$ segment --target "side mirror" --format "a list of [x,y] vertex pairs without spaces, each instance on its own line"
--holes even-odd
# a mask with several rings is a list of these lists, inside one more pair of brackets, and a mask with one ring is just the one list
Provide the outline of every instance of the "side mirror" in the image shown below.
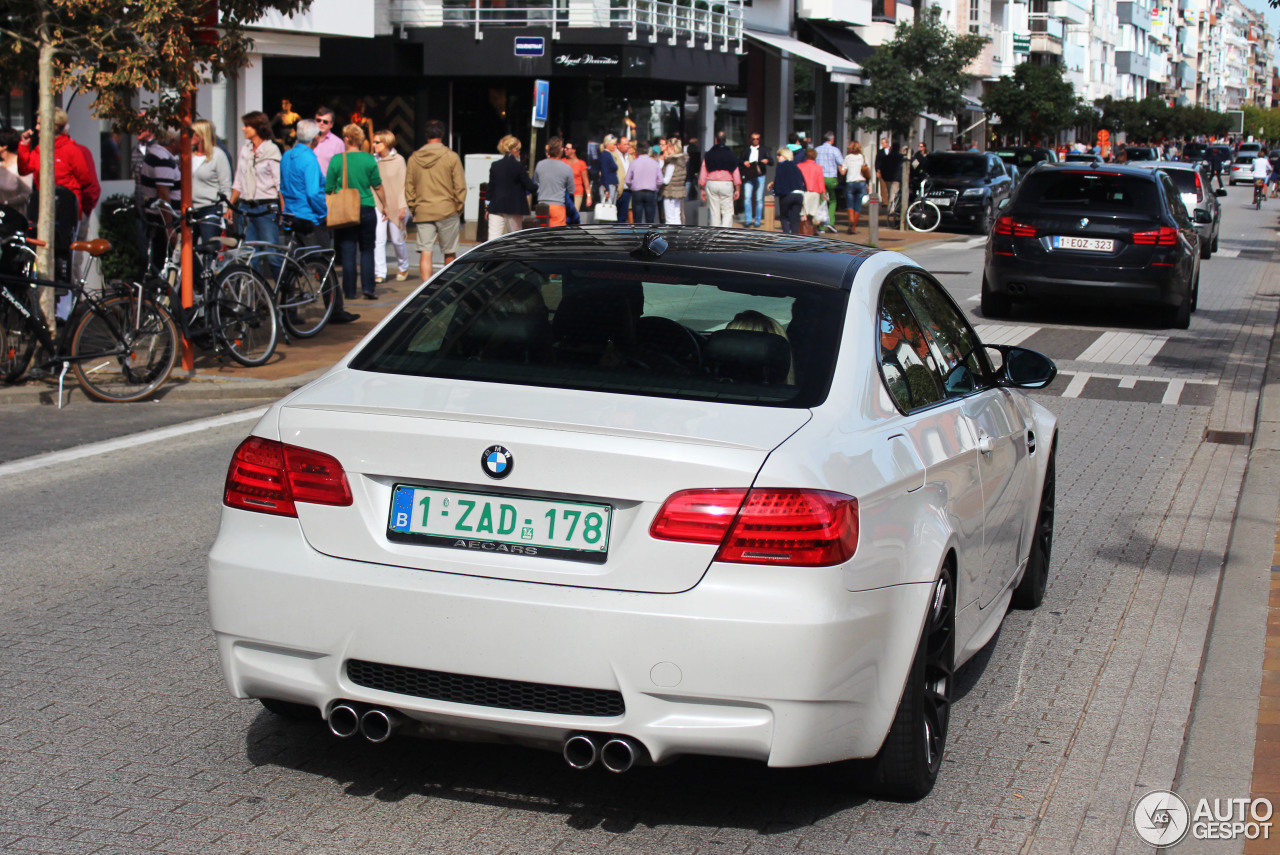
[[1206,210],[1197,208],[1193,212],[1193,218],[1196,224],[1208,224],[1212,222],[1212,216],[1210,212]]
[[1052,360],[1038,352],[1021,347],[1006,345],[985,345],[989,353],[994,352],[1000,359],[992,361],[995,365],[997,383],[1020,388],[1037,389],[1046,387],[1055,379],[1057,372],[1056,366]]
[[1225,188],[1218,188],[1215,192],[1215,196],[1220,197],[1225,197],[1229,194]]
[[1010,203],[1011,199],[1007,197],[1000,200],[997,207],[1000,211],[1007,207]]

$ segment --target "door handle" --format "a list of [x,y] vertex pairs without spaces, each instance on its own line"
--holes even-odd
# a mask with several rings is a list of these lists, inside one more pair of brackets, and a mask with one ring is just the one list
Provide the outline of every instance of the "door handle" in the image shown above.
[[977,445],[978,450],[984,455],[989,456],[994,449],[994,445],[991,437],[983,433],[979,435]]

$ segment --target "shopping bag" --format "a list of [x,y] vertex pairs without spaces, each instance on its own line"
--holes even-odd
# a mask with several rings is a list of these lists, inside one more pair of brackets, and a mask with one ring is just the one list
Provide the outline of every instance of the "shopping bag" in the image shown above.
[[616,204],[601,202],[596,204],[594,208],[595,220],[598,223],[616,223],[618,218]]
[[343,179],[343,186],[339,191],[326,195],[327,209],[326,225],[332,229],[347,227],[360,224],[361,206],[360,193],[358,189],[349,187],[347,177],[347,158],[344,152],[342,173]]
[[816,229],[810,218],[802,215],[799,226],[799,235],[804,236],[816,236]]

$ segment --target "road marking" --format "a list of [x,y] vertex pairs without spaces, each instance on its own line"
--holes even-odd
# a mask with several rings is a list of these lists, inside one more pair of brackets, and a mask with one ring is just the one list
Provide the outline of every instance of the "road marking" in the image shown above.
[[975,325],[975,330],[983,343],[995,345],[1017,345],[1025,341],[1039,331],[1040,327],[1032,326],[985,324]]
[[1213,257],[1226,258],[1238,258],[1240,254],[1240,249],[1221,249],[1213,253]]
[[988,238],[985,236],[978,236],[965,241],[952,242],[950,245],[964,249],[970,249],[986,245]]
[[1103,334],[1076,359],[1080,361],[1144,366],[1149,365],[1154,357],[1169,339],[1165,336],[1154,336],[1146,334],[1121,332],[1108,332]]
[[259,419],[266,411],[266,406],[249,410],[185,423],[85,445],[66,450],[48,453],[7,463],[0,465],[0,477],[44,468],[99,455],[126,448],[134,447],[223,426]]
[[1181,379],[1170,380],[1161,402],[1163,404],[1171,404],[1175,405],[1178,403],[1185,385],[1186,381]]
[[[1089,379],[1116,380],[1120,389],[1134,389],[1139,382],[1150,383],[1163,383],[1168,384],[1160,402],[1165,405],[1177,405],[1187,385],[1192,384],[1206,386],[1219,386],[1218,380],[1194,380],[1153,377],[1085,372],[1071,373],[1071,379],[1059,397],[1068,398],[1081,398]],[[1063,376],[1069,372],[1062,372]]]
[[1074,375],[1060,397],[1067,398],[1078,398],[1083,391],[1090,375],[1082,372]]

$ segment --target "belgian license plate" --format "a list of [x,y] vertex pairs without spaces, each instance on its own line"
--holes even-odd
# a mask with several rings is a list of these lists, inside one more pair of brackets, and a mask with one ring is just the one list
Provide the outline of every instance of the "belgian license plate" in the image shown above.
[[395,540],[488,552],[556,558],[601,563],[607,556],[612,508],[608,505],[483,494],[401,485],[394,485],[388,524],[388,538]]
[[1052,246],[1057,249],[1067,249],[1100,252],[1111,252],[1114,248],[1114,239],[1085,238],[1064,236],[1053,236],[1052,241]]
[[929,200],[939,207],[950,207],[952,200],[948,197],[937,197]]

